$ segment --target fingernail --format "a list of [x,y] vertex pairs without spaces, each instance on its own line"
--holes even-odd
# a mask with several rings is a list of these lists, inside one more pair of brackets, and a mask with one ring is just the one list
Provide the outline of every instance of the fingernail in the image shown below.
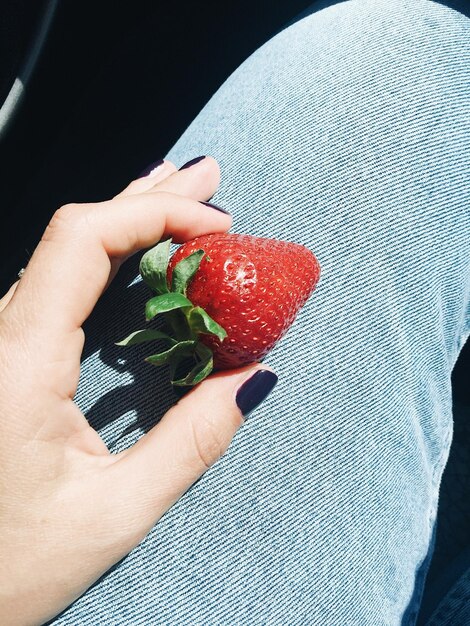
[[242,384],[238,390],[236,396],[236,402],[238,407],[245,418],[268,396],[278,381],[278,376],[271,371],[263,369],[264,370],[257,370],[255,374]]
[[204,156],[200,156],[193,159],[184,164],[183,166],[179,168],[179,171],[190,167],[194,165],[199,162],[205,158],[205,154]]
[[208,202],[200,201],[201,204],[205,204],[204,205],[219,211],[228,215],[230,215],[230,213],[224,209],[220,207],[215,205]]
[[158,159],[160,160],[156,161],[148,166],[138,177],[138,178],[147,177],[152,177],[156,175],[157,174],[157,170],[164,164],[164,160],[162,159]]

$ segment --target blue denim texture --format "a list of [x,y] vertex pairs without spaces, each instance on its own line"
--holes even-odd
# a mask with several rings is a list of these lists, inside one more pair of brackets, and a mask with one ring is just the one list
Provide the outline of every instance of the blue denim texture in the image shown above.
[[427,626],[464,626],[470,623],[470,547],[460,553],[451,565],[446,567],[441,577],[431,585],[430,592],[435,603],[432,611],[420,611],[420,621]]
[[[303,17],[261,46],[226,80],[166,156],[178,167],[196,155],[211,154],[221,164],[222,182],[212,201],[234,213],[233,231],[294,241],[312,248],[323,267],[319,286],[286,336],[265,360],[279,375],[279,385],[239,431],[226,454],[166,513],[145,540],[52,623],[62,625],[375,626],[415,622],[435,523],[439,486],[452,438],[451,372],[470,331],[470,20],[458,12],[428,0],[359,0],[340,3]],[[125,449],[151,428],[175,400],[164,372],[141,361],[146,348],[127,351],[112,344],[137,327],[148,293],[137,276],[137,258],[129,260],[86,324],[87,341],[76,401],[113,452]]]

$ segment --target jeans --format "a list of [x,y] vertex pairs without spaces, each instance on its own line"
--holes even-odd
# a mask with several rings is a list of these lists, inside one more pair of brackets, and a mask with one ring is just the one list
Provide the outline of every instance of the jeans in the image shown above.
[[[143,542],[51,623],[63,625],[263,625],[376,626],[414,623],[432,550],[439,486],[452,438],[451,371],[470,332],[470,53],[470,21],[459,12],[427,0],[352,0],[307,14],[276,34],[232,73],[166,155],[178,166],[197,155],[210,154],[221,164],[222,182],[212,201],[234,213],[233,231],[303,243],[315,253],[323,269],[319,285],[288,333],[265,360],[279,374],[279,385],[239,431],[225,455],[167,512]],[[147,348],[126,350],[113,344],[136,328],[148,293],[137,274],[138,257],[127,261],[85,325],[87,339],[76,401],[113,452],[126,448],[152,427],[175,400],[164,371],[142,362]]]

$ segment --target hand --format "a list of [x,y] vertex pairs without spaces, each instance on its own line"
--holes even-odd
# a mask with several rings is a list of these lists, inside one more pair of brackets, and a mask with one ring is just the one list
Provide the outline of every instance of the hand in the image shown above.
[[[178,243],[206,233],[227,231],[231,224],[231,217],[197,202],[212,197],[219,183],[219,168],[214,159],[207,157],[195,166],[179,171],[168,160],[157,176],[138,179],[114,199],[102,203],[64,206],[55,213],[21,278],[0,302],[0,545],[0,622],[2,626],[41,624],[68,606],[108,569],[136,546],[169,508],[226,450],[244,419],[236,402],[238,389],[262,367],[258,364],[211,376],[181,399],[148,434],[126,451],[112,455],[97,433],[91,428],[73,400],[77,388],[84,335],[81,327],[121,264],[127,257],[169,235]],[[244,407],[251,383],[244,386]]]

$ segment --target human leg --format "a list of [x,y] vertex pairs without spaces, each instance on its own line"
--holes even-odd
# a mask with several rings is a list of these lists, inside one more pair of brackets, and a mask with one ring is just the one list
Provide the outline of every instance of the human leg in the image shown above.
[[[57,620],[56,624],[398,624],[412,597],[416,572],[428,552],[436,511],[438,488],[452,433],[450,373],[470,329],[468,192],[463,184],[469,171],[468,96],[468,58],[469,20],[431,1],[340,3],[300,20],[265,44],[233,73],[166,156],[179,165],[197,154],[212,154],[222,167],[222,183],[213,201],[234,212],[234,231],[297,241],[313,249],[322,266],[321,283],[289,333],[266,360],[281,376],[271,397],[247,421],[222,459],[163,517],[144,542]],[[137,285],[125,289],[135,276],[135,264],[130,263],[88,323],[89,341],[77,401],[114,450],[121,449],[136,439],[174,400],[159,372],[140,362],[140,352],[126,360],[111,345],[127,322],[115,308],[116,299],[133,304],[131,328],[146,292]],[[139,428],[125,434],[137,417]]]

